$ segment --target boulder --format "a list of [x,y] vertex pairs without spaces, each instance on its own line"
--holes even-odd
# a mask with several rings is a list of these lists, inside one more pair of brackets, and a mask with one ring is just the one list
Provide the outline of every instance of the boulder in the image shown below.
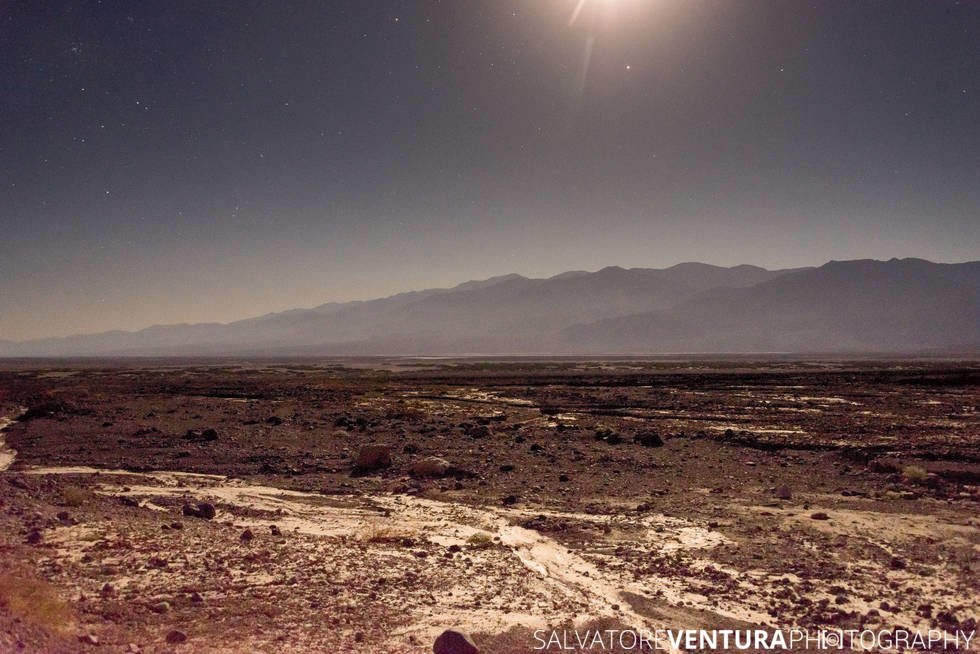
[[462,632],[454,630],[447,630],[438,636],[434,643],[433,648],[434,654],[479,654],[479,650],[468,635]]
[[365,472],[372,471],[392,466],[391,447],[385,444],[372,444],[363,446],[360,450],[356,459],[354,467],[356,472]]
[[451,464],[447,461],[439,457],[431,456],[416,461],[411,467],[411,473],[416,476],[423,477],[442,477],[448,474],[451,468]]
[[213,504],[207,502],[203,502],[198,504],[184,504],[182,508],[183,515],[191,517],[196,517],[209,520],[213,519],[216,514],[216,510]]

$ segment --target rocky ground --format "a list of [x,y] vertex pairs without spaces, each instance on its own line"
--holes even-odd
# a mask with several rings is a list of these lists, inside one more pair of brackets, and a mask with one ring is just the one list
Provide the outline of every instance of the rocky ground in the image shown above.
[[970,362],[364,361],[301,362],[142,362],[8,363],[0,371],[0,416],[14,420],[3,432],[0,471],[0,652],[427,652],[446,627],[470,632],[483,653],[535,652],[534,630],[590,626],[648,628],[812,627],[973,630],[980,605],[980,417],[980,365]]

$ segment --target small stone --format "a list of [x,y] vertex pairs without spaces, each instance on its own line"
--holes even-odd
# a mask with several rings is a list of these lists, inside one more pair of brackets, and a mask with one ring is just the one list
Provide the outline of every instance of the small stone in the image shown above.
[[815,512],[810,515],[810,519],[823,521],[825,520],[829,520],[829,515],[824,512]]
[[174,629],[167,633],[166,638],[166,642],[169,644],[177,644],[186,642],[188,638],[186,634],[179,630]]
[[149,609],[155,613],[161,614],[169,612],[171,607],[168,601],[162,601],[152,604]]
[[190,602],[196,604],[200,604],[204,602],[203,596],[199,592],[195,591],[190,595]]
[[282,536],[282,533],[280,529],[277,525],[273,524],[274,525],[270,525],[270,531],[272,535],[277,537]]
[[240,540],[244,543],[248,543],[252,541],[254,537],[252,530],[247,528],[241,533]]
[[29,533],[27,537],[26,542],[31,545],[37,545],[41,543],[43,539],[41,531],[38,529],[32,529]]
[[389,467],[392,465],[391,449],[389,445],[381,444],[374,444],[362,446],[355,461],[354,467],[356,472],[367,472]]
[[791,490],[788,486],[784,485],[777,488],[775,495],[778,499],[783,500],[789,500],[792,498],[792,494]]
[[183,515],[191,517],[198,517],[204,519],[210,520],[214,518],[216,514],[216,510],[213,504],[207,502],[203,502],[198,504],[184,504],[182,510]]
[[449,471],[452,465],[447,461],[439,457],[431,456],[419,460],[414,463],[411,468],[411,472],[414,476],[423,477],[444,477]]
[[216,430],[212,428],[202,430],[188,430],[185,435],[185,439],[194,442],[212,442],[218,440],[218,435]]
[[95,646],[99,645],[99,641],[98,637],[90,633],[86,633],[78,636],[78,639],[81,643]]
[[664,442],[658,433],[651,431],[638,432],[634,437],[634,442],[635,442],[645,447],[660,447],[664,445]]

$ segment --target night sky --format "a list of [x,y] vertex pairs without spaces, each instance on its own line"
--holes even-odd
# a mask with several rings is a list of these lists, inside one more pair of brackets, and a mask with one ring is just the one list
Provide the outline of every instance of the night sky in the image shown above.
[[643,0],[588,0],[571,22],[578,0],[119,2],[0,2],[0,338],[17,339],[177,322],[224,321],[334,300],[360,299],[514,272],[536,277],[609,265],[663,267],[687,260],[782,267],[819,264],[831,259],[919,256],[937,261],[980,259],[980,2]]

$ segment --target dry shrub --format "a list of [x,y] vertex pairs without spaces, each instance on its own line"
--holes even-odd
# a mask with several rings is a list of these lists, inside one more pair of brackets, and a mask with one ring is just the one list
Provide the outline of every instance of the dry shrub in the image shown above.
[[53,586],[24,571],[0,571],[0,608],[29,625],[42,629],[51,634],[62,636],[68,635],[74,631],[74,618],[70,605],[58,595]]
[[902,470],[902,476],[905,481],[911,483],[923,483],[928,477],[928,473],[926,469],[920,466],[912,465],[907,465]]

